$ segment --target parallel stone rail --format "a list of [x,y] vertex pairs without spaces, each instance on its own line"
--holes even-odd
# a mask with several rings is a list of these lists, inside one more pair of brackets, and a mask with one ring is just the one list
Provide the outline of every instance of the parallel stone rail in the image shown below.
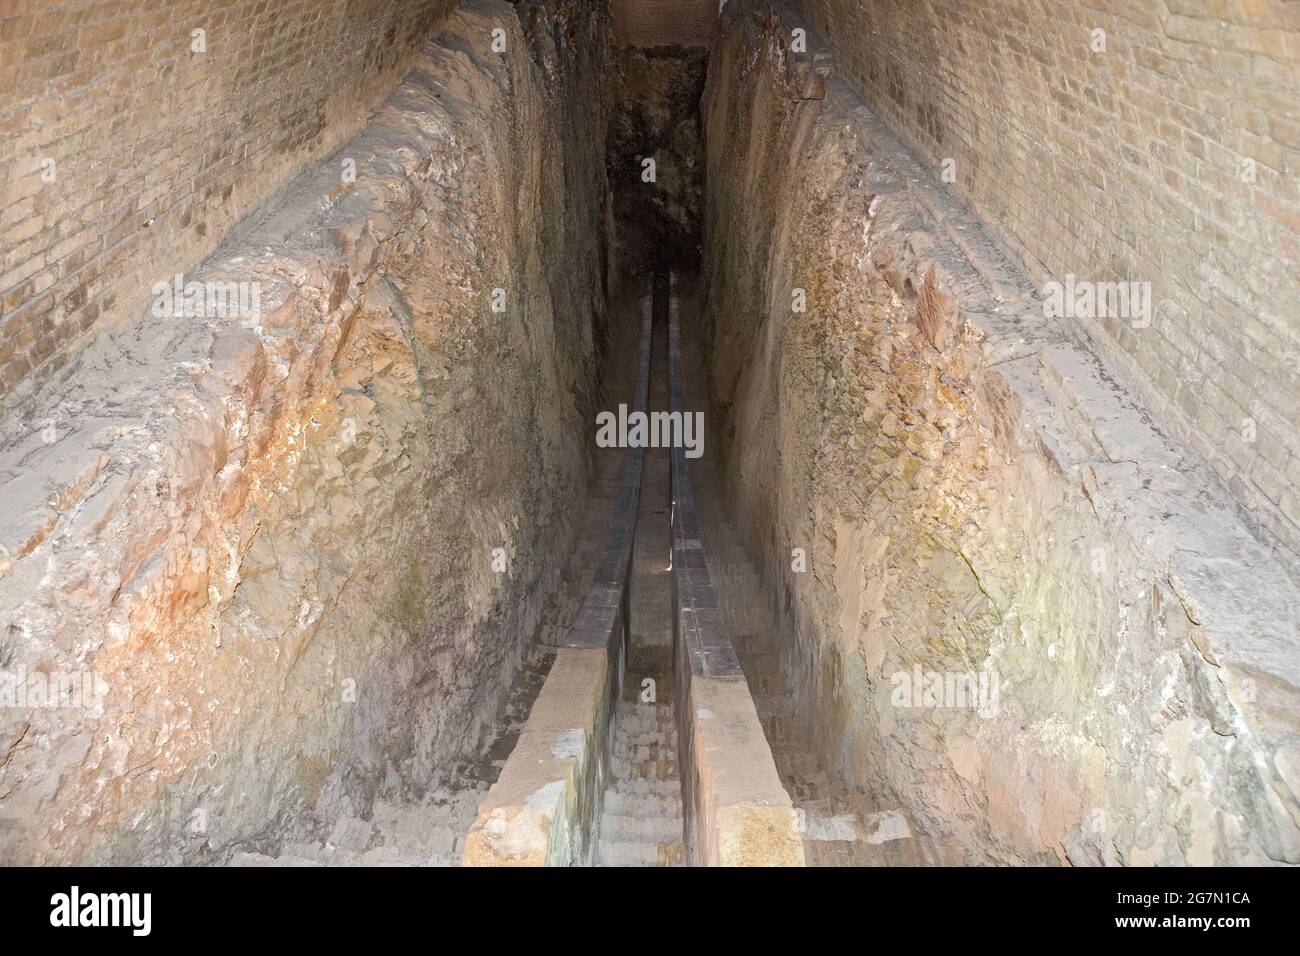
[[[515,747],[483,804],[467,839],[463,862],[469,866],[511,866],[574,865],[590,862],[612,746],[614,708],[621,689],[629,626],[631,561],[640,497],[644,448],[627,449],[619,494],[614,506],[602,556],[573,628],[559,646],[558,654]],[[648,402],[652,329],[651,296],[644,300],[634,409],[644,413]]]
[[[685,448],[677,444],[671,456],[674,641],[674,677],[679,756],[688,860],[694,866],[803,866],[804,856],[795,811],[781,781],[743,671],[723,624],[701,537]],[[685,416],[678,305],[665,288],[662,293],[670,300],[669,379],[670,411]]]
[[[629,448],[601,560],[572,631],[565,639],[516,746],[481,807],[467,840],[463,863],[472,866],[576,865],[591,862],[612,744],[615,704],[621,691],[629,631],[630,575],[645,449]],[[721,619],[700,535],[684,447],[674,447],[671,458],[675,701],[688,859],[692,865],[804,865],[795,811],[783,788],[744,676]],[[646,411],[654,309],[668,311],[670,411],[684,416],[678,313],[668,277],[661,277],[644,301],[635,410]]]

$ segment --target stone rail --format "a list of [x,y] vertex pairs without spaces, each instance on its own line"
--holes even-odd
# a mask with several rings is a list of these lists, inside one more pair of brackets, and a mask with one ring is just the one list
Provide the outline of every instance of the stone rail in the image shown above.
[[[563,866],[590,863],[612,747],[614,709],[621,689],[629,628],[631,568],[645,449],[631,446],[626,452],[619,494],[613,509],[603,552],[573,628],[563,642],[515,747],[480,808],[479,815],[468,836],[463,861],[468,866]],[[648,400],[652,330],[651,296],[644,300],[634,409],[644,414]]]
[[[796,813],[781,781],[745,677],[722,620],[701,535],[685,447],[673,447],[671,458],[673,625],[676,716],[687,855],[691,866],[802,866],[805,862]],[[670,278],[655,293],[670,300],[669,363],[670,411],[685,416],[678,302],[669,294]]]

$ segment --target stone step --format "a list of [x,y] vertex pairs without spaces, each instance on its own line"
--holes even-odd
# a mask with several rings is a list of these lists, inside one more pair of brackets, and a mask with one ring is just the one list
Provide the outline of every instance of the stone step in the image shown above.
[[[671,708],[664,705],[661,713],[625,716],[618,717],[615,729],[615,743],[621,738],[644,738],[648,736],[667,736],[675,733]],[[636,706],[638,702],[624,699],[623,705],[628,708]]]
[[685,864],[685,847],[679,842],[646,842],[622,840],[608,840],[602,839],[598,847],[597,861],[600,866],[680,866]]
[[[670,708],[664,705],[664,713],[642,716],[618,717],[615,729],[615,739],[630,737],[640,738],[650,735],[665,736],[675,734],[675,729]],[[626,701],[627,706],[634,706],[634,701]]]
[[636,746],[616,751],[611,762],[611,769],[622,776],[631,777],[643,773],[650,773],[661,778],[667,774],[676,775],[676,745],[657,744]]
[[612,781],[615,786],[621,786],[639,781],[678,785],[678,775],[675,762],[671,763],[656,762],[622,763],[615,761],[610,770]]
[[636,814],[652,816],[680,817],[682,812],[680,788],[670,792],[635,792],[630,789],[612,789],[606,792],[604,799],[604,809],[605,813],[628,814]]
[[652,756],[661,759],[665,759],[677,753],[677,742],[674,736],[659,734],[640,734],[630,740],[616,739],[613,755],[641,759]]
[[[642,778],[616,781],[607,789],[606,804],[610,804],[610,798],[617,795],[635,801],[646,801],[679,799],[680,789],[676,780],[650,780]],[[666,807],[662,812],[670,815],[681,811]],[[647,811],[658,812],[657,808],[647,803]]]
[[613,760],[632,763],[675,761],[677,753],[676,741],[668,741],[661,739],[615,747]]
[[616,751],[622,748],[645,748],[653,744],[658,744],[666,748],[675,749],[676,741],[675,731],[668,728],[650,727],[635,727],[616,731],[614,745]]
[[674,760],[678,751],[676,739],[655,738],[648,740],[642,740],[615,747],[614,757],[636,762],[648,760]]
[[600,826],[600,839],[644,841],[653,843],[666,842],[680,842],[683,838],[683,822],[680,817],[632,814],[624,812],[607,812],[602,815]]
[[645,747],[653,743],[657,743],[666,746],[675,746],[675,730],[669,727],[641,726],[616,730],[614,744],[615,748],[624,747]]

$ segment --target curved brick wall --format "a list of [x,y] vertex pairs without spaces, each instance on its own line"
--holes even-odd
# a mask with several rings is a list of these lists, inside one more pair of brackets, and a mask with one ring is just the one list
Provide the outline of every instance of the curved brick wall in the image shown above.
[[1248,3],[1200,0],[1113,4],[1089,0],[935,0],[791,0],[791,6],[831,43],[839,71],[927,164],[939,169],[951,158],[955,191],[1024,259],[1038,280],[1149,281],[1154,309],[1149,328],[1116,318],[1079,323],[1128,374],[1160,417],[1200,451],[1255,518],[1294,547],[1300,539],[1300,186],[1300,5],[1272,0]]
[[141,0],[127,5],[100,0],[11,0],[0,5],[0,402],[9,405],[31,385],[64,366],[81,334],[98,322],[130,314],[146,303],[152,283],[211,252],[228,228],[277,185],[360,129],[370,112],[400,80],[452,0],[280,0],[212,0],[180,7],[162,0]]

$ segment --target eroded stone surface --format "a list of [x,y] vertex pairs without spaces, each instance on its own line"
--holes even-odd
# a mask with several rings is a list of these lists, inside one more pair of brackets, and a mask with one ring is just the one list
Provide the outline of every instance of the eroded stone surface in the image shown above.
[[484,799],[466,840],[462,864],[473,867],[519,867],[575,865],[590,858],[609,751],[610,724],[617,679],[607,649],[561,647],[547,680],[498,779]]
[[[468,2],[363,132],[296,182],[278,201],[235,231],[195,278],[260,282],[262,320],[140,318],[103,336],[40,395],[34,420],[7,424],[0,456],[4,494],[0,571],[0,668],[51,672],[87,669],[108,682],[101,715],[33,708],[0,711],[0,858],[10,862],[195,862],[238,845],[258,850],[423,788],[479,752],[572,534],[566,516],[584,484],[583,427],[595,398],[593,329],[603,322],[604,130],[607,121],[608,21],[599,5]],[[503,28],[514,57],[490,52],[492,29]],[[356,182],[339,181],[342,158],[355,159]],[[493,289],[504,289],[504,312],[491,311]],[[43,441],[42,418],[53,418],[54,441]]]
[[[699,106],[707,69],[708,51],[703,48],[664,47],[648,50],[628,46],[619,51],[618,97],[608,136],[608,161],[618,235],[620,264],[626,269],[652,273],[697,264],[704,189]],[[647,181],[646,159],[654,161],[653,181]]]
[[[819,85],[813,57],[791,56],[784,42],[792,25],[759,3],[728,3],[711,63],[705,113],[707,145],[706,287],[715,418],[709,434],[722,442],[739,518],[781,598],[787,630],[786,662],[827,767],[924,831],[953,838],[976,858],[1003,862],[1251,863],[1300,860],[1295,768],[1300,714],[1300,606],[1295,556],[1246,532],[1223,491],[1193,454],[1167,439],[1071,328],[1046,320],[1027,279],[979,260],[989,249],[976,238],[956,243],[904,182],[874,136],[871,117],[832,74]],[[900,676],[994,675],[995,707],[924,698],[900,707]],[[805,291],[807,312],[793,311],[793,289]],[[795,570],[793,549],[802,549],[807,570]]]

